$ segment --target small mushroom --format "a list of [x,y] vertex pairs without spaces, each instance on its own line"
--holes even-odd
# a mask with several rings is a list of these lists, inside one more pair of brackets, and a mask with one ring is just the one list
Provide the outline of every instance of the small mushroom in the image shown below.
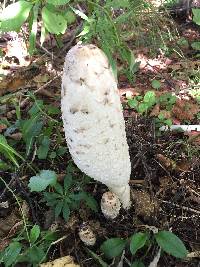
[[93,246],[96,242],[96,237],[93,231],[89,225],[85,223],[83,223],[79,230],[79,236],[82,242],[87,246]]
[[112,219],[116,218],[119,214],[120,208],[121,208],[121,204],[119,199],[117,195],[112,192],[108,191],[103,194],[101,201],[101,208],[102,212],[106,218],[111,219]]

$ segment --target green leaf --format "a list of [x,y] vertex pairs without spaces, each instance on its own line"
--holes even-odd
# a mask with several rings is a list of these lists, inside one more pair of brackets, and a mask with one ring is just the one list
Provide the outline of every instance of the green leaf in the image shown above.
[[83,199],[88,207],[95,212],[99,211],[98,210],[98,206],[97,202],[94,198],[94,197],[89,194],[86,193]]
[[49,152],[50,138],[48,136],[44,136],[42,140],[41,144],[38,149],[37,152],[38,158],[41,159],[45,159],[47,158],[48,150]]
[[200,9],[192,8],[193,17],[193,21],[197,24],[200,25]]
[[74,9],[72,6],[72,9],[76,15],[80,16],[82,19],[88,22],[90,22],[90,19],[81,11],[77,9]]
[[138,112],[142,114],[148,110],[149,106],[147,103],[140,103],[138,107]]
[[69,2],[71,1],[69,0],[47,0],[47,3],[57,6],[58,5],[64,5],[68,3]]
[[26,20],[32,7],[33,6],[31,2],[23,1],[18,1],[18,2],[8,5],[3,11],[0,18],[1,22],[0,30],[5,31],[19,31],[22,25]]
[[134,261],[131,265],[131,267],[145,267],[145,265],[143,264],[144,263],[139,260]]
[[76,21],[76,17],[72,11],[71,10],[67,10],[66,12],[65,10],[64,17],[66,18],[68,25],[72,24]]
[[193,49],[198,50],[200,50],[200,42],[193,42],[191,45]]
[[55,172],[53,171],[47,170],[43,170],[36,176],[31,177],[29,182],[28,187],[30,188],[31,192],[35,191],[36,192],[40,192],[46,189],[48,187],[46,186],[52,185],[52,186],[56,184],[57,178],[57,176]]
[[112,8],[110,7],[117,9],[122,8],[126,8],[130,7],[130,5],[129,0],[114,0],[110,1],[105,1],[108,2],[106,5],[107,8]]
[[54,186],[54,187],[58,194],[59,193],[61,195],[63,195],[64,191],[63,192],[63,187],[58,183],[57,182]]
[[68,221],[70,214],[70,207],[69,209],[68,201],[65,199],[64,199],[62,211],[63,215],[63,219],[64,217],[65,221]]
[[[45,258],[45,253],[42,247],[42,246],[37,247],[39,246],[34,245],[33,247],[29,248],[24,256],[25,256],[24,259],[25,262],[30,262],[34,267],[35,265],[36,264],[40,263],[41,260]],[[20,260],[23,260],[23,256],[22,254],[22,259]]]
[[60,201],[56,204],[55,209],[55,218],[59,218],[58,217],[60,214],[62,210],[63,206],[63,201]]
[[64,34],[66,30],[67,26],[67,21],[59,12],[54,9],[53,9],[48,5],[44,7],[43,6],[42,13],[42,19],[45,27],[50,33],[59,34]]
[[37,241],[37,240],[40,235],[40,227],[38,225],[34,225],[30,232],[30,240],[32,244],[36,241]]
[[72,184],[72,176],[70,173],[68,174],[64,177],[64,186],[65,194],[67,192]]
[[112,238],[103,242],[103,243],[100,248],[100,249],[104,254],[107,258],[111,259],[117,256],[121,255],[121,254],[125,247],[126,242],[127,241],[120,238]]
[[154,235],[159,246],[167,253],[175,257],[180,258],[186,258],[187,254],[188,253],[186,248],[182,241],[174,234],[172,232],[166,231],[161,231]]
[[155,89],[159,89],[161,86],[161,82],[157,80],[153,80],[151,83],[152,87]]
[[86,248],[85,248],[87,251],[91,256],[91,257],[99,263],[101,267],[109,267],[109,265],[105,262],[102,260],[102,258],[92,251],[90,249]]
[[132,235],[130,243],[130,250],[133,255],[141,248],[143,247],[148,239],[149,236],[147,232],[145,233],[139,232],[137,233],[133,235]]
[[34,140],[36,136],[40,134],[41,131],[43,126],[43,122],[41,117],[41,113],[39,113],[35,115],[28,120],[24,120],[20,122],[20,127],[22,132],[23,140],[25,141],[26,145],[26,155],[30,155],[29,154],[33,145]]
[[17,258],[19,255],[22,249],[22,245],[18,242],[13,242],[6,248],[5,252],[5,256],[4,260],[5,266],[6,267],[13,265],[16,262]]
[[164,123],[169,126],[172,126],[172,120],[171,119],[167,119],[163,121],[165,122]]
[[68,150],[67,147],[61,146],[56,150],[56,154],[59,156],[63,156]]
[[139,103],[136,99],[137,98],[132,98],[134,99],[129,99],[128,101],[128,105],[132,108],[136,109],[136,111]]
[[144,96],[143,101],[148,104],[149,107],[153,106],[156,102],[156,98],[155,93],[154,91],[149,91],[147,92],[146,92]]
[[13,162],[16,166],[17,167],[19,167],[19,165],[16,159],[15,160],[15,156],[16,156],[23,160],[23,157],[17,152],[9,145],[8,144],[6,138],[2,135],[0,133],[0,153],[1,153],[7,158]]
[[30,45],[29,50],[30,55],[32,55],[35,51],[36,43],[37,27],[37,19],[38,15],[39,3],[38,3],[34,5],[33,10],[33,19],[30,33],[29,40]]

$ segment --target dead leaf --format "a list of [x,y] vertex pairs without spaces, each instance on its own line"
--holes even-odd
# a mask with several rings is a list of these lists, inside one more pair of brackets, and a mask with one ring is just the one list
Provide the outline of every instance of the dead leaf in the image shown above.
[[7,128],[8,127],[4,124],[0,124],[0,133],[3,133],[1,132]]
[[171,169],[175,169],[176,167],[176,162],[169,158],[161,154],[157,154],[156,157],[161,164],[165,166],[164,167]]
[[150,116],[154,116],[157,117],[159,115],[160,111],[160,105],[158,104],[156,104],[153,108],[150,114]]
[[173,115],[180,120],[193,120],[195,116],[199,111],[200,109],[198,105],[191,102],[191,101],[183,99],[178,99],[172,110]]
[[75,264],[72,257],[70,256],[64,256],[66,257],[62,257],[53,261],[41,264],[40,267],[79,267],[79,265]]

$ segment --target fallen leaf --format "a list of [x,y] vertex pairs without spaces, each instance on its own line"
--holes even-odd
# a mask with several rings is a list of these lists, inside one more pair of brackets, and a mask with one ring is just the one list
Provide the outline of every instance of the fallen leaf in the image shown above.
[[40,267],[79,267],[79,265],[75,264],[72,257],[70,256],[64,256],[66,257],[62,257],[53,261],[41,264],[40,263]]
[[161,154],[157,154],[156,157],[161,164],[165,166],[164,167],[171,169],[175,169],[176,167],[176,162],[169,158]]
[[182,99],[178,99],[176,102],[176,106],[175,104],[172,110],[172,113],[177,119],[182,120],[193,120],[195,116],[199,111],[200,109],[198,105],[191,102],[192,101]]

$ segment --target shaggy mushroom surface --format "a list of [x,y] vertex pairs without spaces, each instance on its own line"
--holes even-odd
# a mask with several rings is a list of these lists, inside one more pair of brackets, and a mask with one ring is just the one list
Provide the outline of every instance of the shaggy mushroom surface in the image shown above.
[[125,126],[120,99],[118,92],[117,83],[115,79],[110,65],[106,56],[100,49],[93,45],[75,45],[68,53],[65,60],[62,82],[61,104],[65,135],[70,153],[77,166],[85,173],[96,180],[101,182],[108,186],[110,190],[117,194],[122,203],[124,208],[130,207],[130,188],[128,184],[131,171],[131,166],[125,130]]

